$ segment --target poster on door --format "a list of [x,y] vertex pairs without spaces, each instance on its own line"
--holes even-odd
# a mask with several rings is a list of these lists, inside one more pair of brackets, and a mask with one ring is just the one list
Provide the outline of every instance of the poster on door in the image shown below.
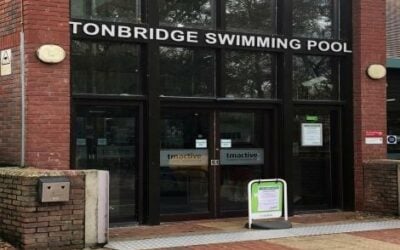
[[322,123],[302,123],[301,126],[301,146],[323,146],[323,127]]

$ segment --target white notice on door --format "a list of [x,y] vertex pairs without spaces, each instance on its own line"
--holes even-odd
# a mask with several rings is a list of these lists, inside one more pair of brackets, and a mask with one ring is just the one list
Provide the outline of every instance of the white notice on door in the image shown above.
[[323,146],[323,128],[322,123],[302,123],[301,126],[301,145],[304,146]]
[[270,211],[274,211],[279,209],[279,193],[280,189],[276,187],[260,187],[258,191],[258,211],[266,212]]

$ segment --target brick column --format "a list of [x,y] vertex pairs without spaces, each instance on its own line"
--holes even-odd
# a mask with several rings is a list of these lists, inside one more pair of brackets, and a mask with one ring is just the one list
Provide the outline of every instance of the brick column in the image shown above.
[[[69,49],[70,45],[69,24],[69,0],[24,0],[24,16],[26,60],[26,165],[43,168],[60,169],[67,169],[70,165],[69,161],[70,153],[70,74]],[[56,64],[46,64],[39,61],[35,55],[36,49],[44,44],[55,44],[61,46],[67,53],[67,58],[62,63]]]
[[378,80],[373,80],[368,77],[366,73],[367,67],[371,64],[380,64],[385,65],[386,59],[386,52],[385,5],[385,0],[353,0],[353,7],[353,96],[354,114],[353,118],[354,124],[354,162],[355,202],[356,210],[361,210],[363,207],[363,170],[362,165],[364,161],[375,159],[386,158],[386,144],[378,145],[365,145],[365,139],[366,131],[382,131],[386,136],[386,79]]
[[0,50],[7,49],[11,49],[12,53],[11,62],[12,71],[11,75],[4,76],[0,76],[0,165],[9,164],[18,165],[20,162],[21,140],[21,93],[20,70],[20,39],[21,5],[19,1],[0,0]]

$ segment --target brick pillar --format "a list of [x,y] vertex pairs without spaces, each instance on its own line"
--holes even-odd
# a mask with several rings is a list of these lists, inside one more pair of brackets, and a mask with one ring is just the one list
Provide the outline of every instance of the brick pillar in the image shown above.
[[386,59],[386,55],[385,0],[353,0],[353,96],[354,114],[353,118],[354,122],[354,159],[355,205],[357,211],[363,209],[363,172],[362,163],[367,160],[386,158],[386,144],[378,145],[365,145],[365,138],[366,131],[382,131],[386,136],[386,79],[378,80],[373,80],[368,77],[366,73],[367,67],[371,64],[380,64],[385,65]]
[[[69,53],[70,44],[69,25],[69,0],[33,0],[35,1],[24,0],[24,18],[26,57],[26,165],[43,168],[60,169],[65,169],[69,168],[70,146],[70,76]],[[39,61],[35,55],[37,48],[45,44],[55,44],[61,46],[67,53],[67,58],[62,62],[58,64],[46,64]]]
[[18,165],[20,162],[21,140],[21,92],[20,69],[20,36],[21,6],[19,1],[0,0],[0,50],[7,49],[11,49],[12,52],[11,63],[12,70],[11,75],[4,76],[0,76],[0,165],[9,164]]

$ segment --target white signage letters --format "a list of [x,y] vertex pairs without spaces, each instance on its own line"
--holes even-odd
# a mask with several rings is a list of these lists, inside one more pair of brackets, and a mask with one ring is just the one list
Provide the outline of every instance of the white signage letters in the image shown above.
[[286,50],[291,50],[295,51],[304,49],[309,51],[318,50],[322,52],[343,53],[352,53],[347,43],[340,41],[315,40],[311,39],[303,39],[289,38],[277,36],[271,36],[250,34],[234,33],[229,33],[217,31],[208,31],[203,33],[196,30],[182,29],[176,29],[154,28],[139,26],[130,26],[121,24],[111,23],[85,22],[71,21],[70,24],[73,35],[79,34],[89,36],[99,36],[109,38],[166,41],[170,40],[177,43],[190,43],[194,44],[203,43],[210,45],[229,46]]

